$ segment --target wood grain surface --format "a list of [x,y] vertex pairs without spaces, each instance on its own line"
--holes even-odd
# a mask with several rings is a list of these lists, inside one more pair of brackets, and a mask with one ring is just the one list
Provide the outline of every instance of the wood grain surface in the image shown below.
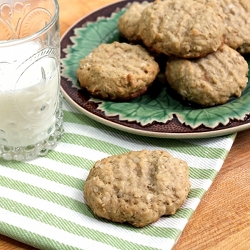
[[[231,150],[221,170],[209,190],[203,198],[191,219],[183,232],[173,250],[202,250],[221,249],[225,250],[229,249],[246,250],[250,249],[250,156],[250,130],[237,133],[238,134]],[[84,0],[59,0],[60,10],[61,35],[74,23],[82,17],[106,5],[116,1],[110,0],[94,0],[90,1]],[[0,234],[0,250],[35,250],[35,248],[16,241]]]

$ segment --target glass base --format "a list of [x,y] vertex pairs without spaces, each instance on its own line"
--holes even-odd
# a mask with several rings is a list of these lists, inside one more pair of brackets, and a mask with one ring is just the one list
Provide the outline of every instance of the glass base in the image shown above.
[[62,96],[60,92],[59,104],[56,113],[56,118],[55,131],[50,135],[48,139],[45,140],[35,144],[24,147],[14,147],[2,145],[0,145],[0,158],[7,160],[28,161],[36,158],[39,156],[45,156],[48,152],[50,150],[55,148],[60,140],[64,132],[63,125],[63,121],[62,100]]

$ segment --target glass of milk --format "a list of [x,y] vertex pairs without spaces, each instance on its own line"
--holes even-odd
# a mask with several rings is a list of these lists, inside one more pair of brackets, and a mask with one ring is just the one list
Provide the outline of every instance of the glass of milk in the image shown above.
[[58,18],[59,14],[59,6],[57,0],[0,0],[0,158],[7,160],[19,160],[24,161],[33,159],[39,156],[45,155],[48,151],[56,146],[63,133],[63,121],[62,103],[60,89],[60,60],[59,56],[60,44],[59,22]]

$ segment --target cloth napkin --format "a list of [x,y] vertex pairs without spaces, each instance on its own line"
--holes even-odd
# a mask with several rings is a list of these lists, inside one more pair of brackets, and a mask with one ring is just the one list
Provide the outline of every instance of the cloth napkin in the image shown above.
[[[87,117],[71,106],[64,99],[64,123],[65,133],[59,145],[45,156],[29,162],[11,162],[0,160],[0,233],[40,249],[95,249],[129,249],[138,249],[142,250],[151,249],[162,249],[167,250],[172,248],[183,230],[189,219],[213,181],[220,169],[235,139],[235,134],[217,138],[203,139],[170,139],[152,138],[134,135],[113,129],[97,122]],[[137,228],[124,224],[119,224],[98,218],[93,214],[84,201],[83,192],[84,182],[95,161],[111,155],[142,149],[165,149],[174,156],[187,161],[190,169],[191,190],[185,203],[175,215],[163,217],[158,221],[144,228]]]

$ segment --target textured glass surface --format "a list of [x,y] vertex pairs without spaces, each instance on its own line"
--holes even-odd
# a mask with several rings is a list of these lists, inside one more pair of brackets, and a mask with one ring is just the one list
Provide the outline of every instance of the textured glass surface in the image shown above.
[[32,1],[6,1],[0,4],[0,97],[0,157],[9,160],[13,159],[18,160],[27,160],[32,159],[39,155],[44,155],[51,149],[55,147],[62,134],[62,116],[60,96],[60,67],[59,49],[60,39],[58,19],[58,3],[52,0],[39,1],[34,0]]

